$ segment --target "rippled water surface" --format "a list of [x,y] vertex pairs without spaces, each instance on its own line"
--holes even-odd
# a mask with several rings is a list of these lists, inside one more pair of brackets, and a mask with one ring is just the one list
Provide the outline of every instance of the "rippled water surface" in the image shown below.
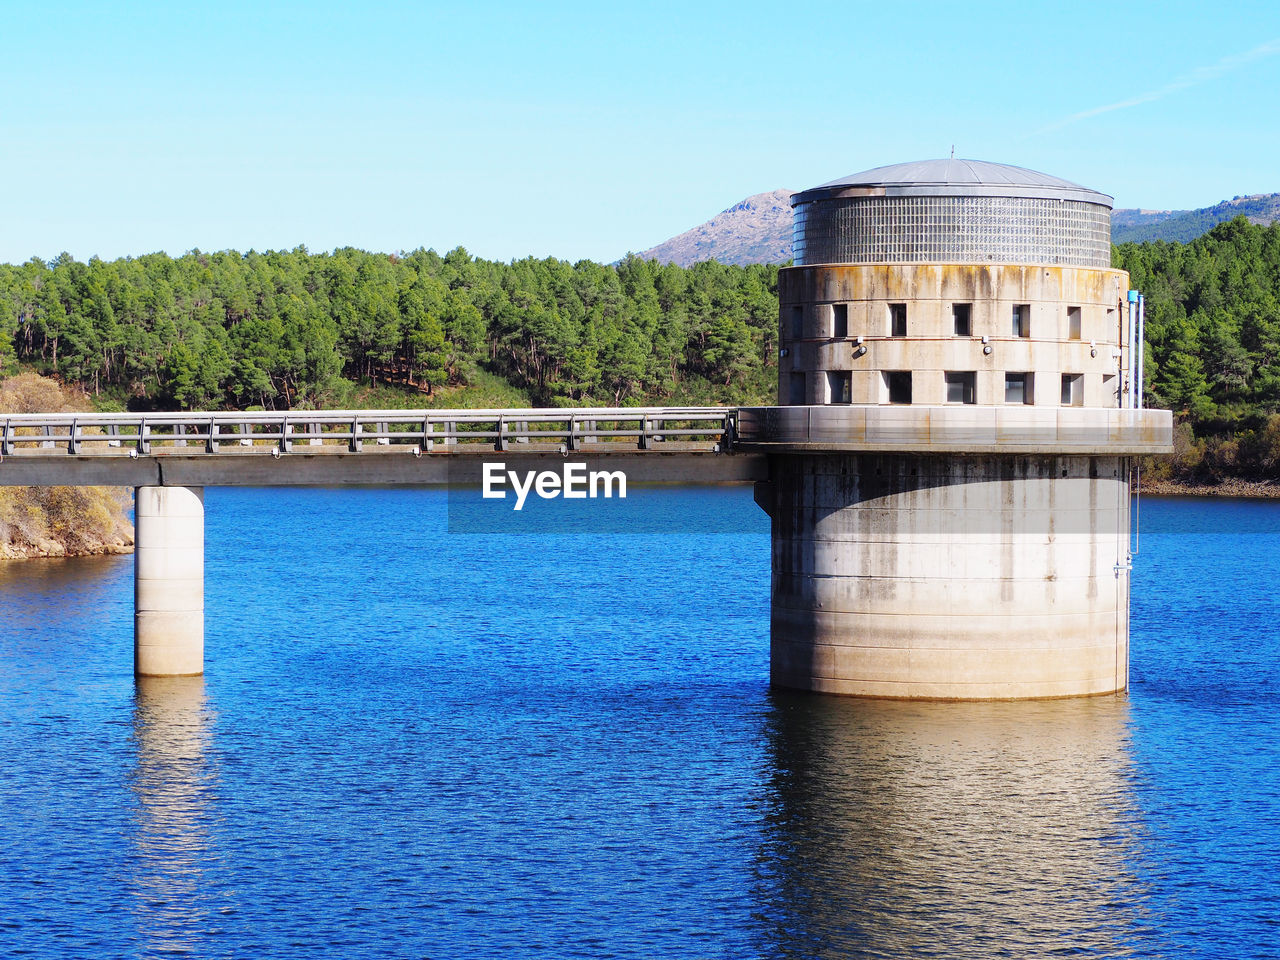
[[[207,675],[200,679],[133,681],[131,557],[0,565],[0,956],[831,958],[835,957],[1280,956],[1280,776],[1278,772],[1280,503],[1147,500],[1134,582],[1132,690],[1126,698],[988,705],[880,703],[773,694],[768,691],[768,528],[747,487],[636,491],[629,503],[644,514],[687,519],[688,534],[500,536],[447,534],[441,491],[207,490]],[[698,534],[704,517],[735,533]]]

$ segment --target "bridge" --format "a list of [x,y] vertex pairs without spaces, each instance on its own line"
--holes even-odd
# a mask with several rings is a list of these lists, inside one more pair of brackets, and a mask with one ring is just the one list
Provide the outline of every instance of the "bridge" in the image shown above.
[[557,463],[568,457],[591,464],[606,456],[613,469],[623,469],[636,482],[740,482],[763,478],[760,456],[720,456],[735,453],[736,409],[711,407],[628,408],[312,411],[228,413],[64,413],[0,414],[0,485],[222,486],[237,485],[442,484],[477,478],[484,461],[519,459],[532,469],[541,461]]
[[[501,461],[515,470],[561,472],[567,464],[624,475],[630,483],[755,483],[756,502],[773,518],[773,675],[779,683],[843,692],[952,698],[1059,695],[1097,690],[1054,678],[1073,654],[1055,652],[1067,628],[1091,637],[1109,617],[1127,629],[1127,457],[1169,452],[1173,427],[1167,410],[1023,406],[824,404],[750,408],[682,407],[151,413],[0,413],[0,485],[106,485],[135,487],[135,672],[143,676],[199,674],[204,670],[204,486],[481,484],[485,465]],[[957,637],[967,645],[966,623],[980,621],[986,646],[1025,633],[1036,646],[1028,668],[977,645],[933,670],[942,680],[916,681],[905,667],[883,680],[817,684],[833,669],[821,643],[799,656],[789,638],[817,632],[872,651],[882,649],[878,629],[914,657],[917,646]],[[867,605],[870,628],[841,624]],[[1124,685],[1119,664],[1105,682]],[[979,667],[992,679],[968,680]]]
[[766,479],[767,463],[761,454],[740,454],[734,449],[736,411],[724,408],[579,408],[575,409],[306,411],[235,413],[62,413],[0,414],[0,485],[105,485],[135,487],[135,672],[140,675],[186,675],[204,672],[204,486],[352,485],[415,485],[480,483],[484,464],[500,461],[527,471],[560,470],[567,462],[624,474],[630,482],[746,482]]

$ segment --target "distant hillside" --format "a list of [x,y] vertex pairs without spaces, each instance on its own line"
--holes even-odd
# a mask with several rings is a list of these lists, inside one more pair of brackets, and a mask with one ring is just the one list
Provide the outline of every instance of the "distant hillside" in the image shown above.
[[1114,209],[1111,222],[1113,237],[1120,231],[1135,228],[1143,228],[1189,212],[1184,210]]
[[791,190],[782,189],[752,196],[725,210],[709,221],[641,253],[642,257],[687,266],[700,261],[715,260],[725,264],[738,265],[784,263],[791,259],[792,229]]
[[[776,190],[750,197],[722,212],[711,220],[641,253],[641,257],[688,266],[699,261],[714,260],[731,265],[780,264],[792,259],[792,213],[789,190]],[[1237,197],[1210,207],[1193,210],[1174,210],[1116,209],[1112,216],[1112,240],[1116,243],[1162,240],[1188,242],[1220,223],[1242,214],[1256,224],[1268,225],[1280,218],[1280,193]]]
[[1115,243],[1161,240],[1181,242],[1188,242],[1200,236],[1219,223],[1244,214],[1253,224],[1268,225],[1280,218],[1280,193],[1236,197],[1210,207],[1193,210],[1156,211],[1140,210],[1115,210],[1112,221],[1112,238]]

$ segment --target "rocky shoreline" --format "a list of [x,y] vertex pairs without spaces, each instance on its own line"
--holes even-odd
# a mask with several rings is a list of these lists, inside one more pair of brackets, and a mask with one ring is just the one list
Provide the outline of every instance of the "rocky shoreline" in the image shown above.
[[1143,494],[1159,496],[1214,497],[1241,498],[1280,499],[1280,481],[1253,481],[1237,479],[1229,479],[1213,485],[1192,483],[1172,480],[1149,480],[1143,477],[1138,491]]
[[49,538],[41,538],[33,543],[24,543],[10,542],[0,543],[0,561],[53,558],[64,558],[130,554],[134,552],[134,543],[132,538],[118,538],[112,541],[88,544],[81,544],[71,547],[57,540]]

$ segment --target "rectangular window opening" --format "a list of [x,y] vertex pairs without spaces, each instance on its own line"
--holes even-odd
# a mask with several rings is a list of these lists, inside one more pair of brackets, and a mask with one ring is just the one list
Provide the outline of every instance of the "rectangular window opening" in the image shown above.
[[950,404],[976,404],[976,371],[965,371],[963,372],[948,372],[944,374],[946,390],[946,402]]
[[1083,374],[1062,374],[1061,381],[1061,405],[1066,406],[1083,406]]
[[972,336],[972,304],[953,304],[953,330],[955,336],[966,337]]
[[1103,392],[1103,396],[1108,401],[1109,405],[1118,408],[1120,404],[1119,385],[1118,376],[1114,374],[1104,375],[1102,380]]
[[790,333],[791,339],[796,340],[803,339],[803,306],[793,306],[791,309],[791,316]]
[[789,388],[788,401],[789,405],[807,405],[806,376],[804,372],[796,372],[794,371],[789,374]]
[[889,404],[910,404],[912,400],[912,371],[883,371],[882,375],[885,395]]
[[1008,404],[1033,404],[1033,374],[1027,372],[1005,373],[1005,394],[1004,401]]
[[833,326],[832,337],[838,339],[843,339],[848,337],[848,304],[837,304],[833,306]]
[[828,402],[832,404],[851,404],[851,372],[845,371],[831,371],[827,373],[829,392]]
[[890,322],[890,335],[893,337],[907,337],[907,309],[906,304],[889,304]]
[[1012,336],[1017,337],[1025,338],[1030,336],[1030,306],[1026,304],[1012,306]]
[[1068,307],[1068,339],[1073,340],[1081,340],[1082,313],[1081,307],[1077,306]]

